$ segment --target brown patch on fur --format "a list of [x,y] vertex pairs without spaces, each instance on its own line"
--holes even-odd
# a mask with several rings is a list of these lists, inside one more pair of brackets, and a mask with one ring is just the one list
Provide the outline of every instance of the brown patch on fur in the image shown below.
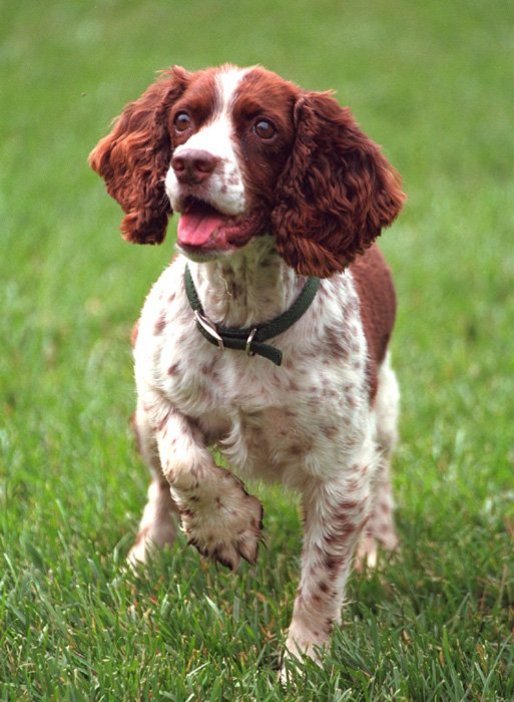
[[330,571],[335,571],[341,569],[339,568],[343,565],[345,558],[336,556],[329,554],[325,554],[324,561],[323,559],[323,564],[326,569]]
[[163,313],[156,322],[154,326],[154,335],[158,335],[162,334],[163,331],[166,326],[166,319]]
[[367,374],[371,402],[375,398],[377,390],[377,371],[385,357],[388,344],[394,324],[396,311],[396,298],[390,270],[377,246],[372,246],[365,255],[357,258],[352,264],[350,268],[356,287],[360,303],[360,314],[367,343],[368,353]]
[[343,269],[370,246],[383,227],[390,225],[399,213],[405,197],[401,190],[399,177],[374,142],[364,135],[355,122],[348,108],[343,108],[327,93],[304,93],[295,106],[296,139],[287,164],[277,183],[275,207],[271,214],[272,232],[276,238],[278,251],[289,265],[302,274],[327,277]]
[[352,492],[359,489],[360,487],[360,482],[357,478],[352,478],[347,482],[347,486],[348,490]]
[[163,74],[161,78],[150,86],[140,98],[126,106],[122,114],[116,122],[110,134],[101,140],[89,156],[89,165],[105,180],[108,192],[119,203],[126,214],[121,225],[124,238],[135,243],[160,243],[164,238],[168,217],[172,212],[164,187],[164,177],[169,166],[172,150],[171,138],[168,126],[168,115],[171,107],[183,93],[190,77],[186,71],[179,67],[175,67]]
[[321,430],[324,436],[328,439],[332,441],[337,437],[339,433],[339,429],[338,427],[329,425],[330,426],[324,426]]
[[[276,192],[276,182],[285,166],[295,139],[294,106],[301,93],[297,86],[260,67],[256,67],[246,74],[239,85],[235,96],[233,108],[233,117],[241,158],[251,167],[244,173],[246,189],[250,200],[250,209],[258,208],[263,214],[263,231],[269,231],[269,213],[273,208]],[[257,115],[265,115],[277,128],[275,136],[272,140],[263,141],[251,130]]]
[[170,406],[160,420],[155,426],[155,430],[159,432],[164,431],[165,434],[167,430],[167,424],[169,420],[173,413],[173,410]]
[[333,628],[334,622],[334,618],[330,617],[328,617],[325,621],[324,626],[325,632],[326,634],[330,634]]
[[189,132],[177,134],[173,127],[173,119],[177,111],[186,108],[192,115],[195,129],[199,128],[211,115],[216,106],[215,95],[215,74],[217,69],[212,68],[190,73],[177,65],[168,70],[135,101],[128,104],[116,122],[110,134],[100,141],[90,155],[88,164],[105,180],[108,192],[119,203],[126,214],[121,226],[124,238],[135,243],[161,243],[165,236],[168,218],[173,213],[165,189],[164,180],[175,147],[190,136]]
[[203,374],[212,377],[215,366],[217,363],[217,359],[218,358],[214,357],[210,361],[202,365],[201,369],[200,369]]
[[348,500],[346,501],[342,501],[339,505],[340,509],[346,511],[352,511],[358,508],[361,508],[362,504],[357,501]]
[[329,350],[333,357],[343,360],[348,359],[349,350],[346,341],[346,336],[341,328],[337,327],[326,327],[324,330],[325,339]]
[[130,340],[131,346],[133,348],[134,348],[136,343],[139,331],[139,326],[140,320],[137,320],[133,326],[131,332]]

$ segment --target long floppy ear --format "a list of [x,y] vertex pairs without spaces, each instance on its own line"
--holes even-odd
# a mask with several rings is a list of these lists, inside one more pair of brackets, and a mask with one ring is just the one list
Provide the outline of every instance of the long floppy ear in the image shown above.
[[89,156],[89,165],[105,180],[108,193],[119,203],[126,214],[121,225],[124,238],[134,243],[161,243],[165,236],[168,218],[172,212],[164,187],[164,179],[171,160],[171,144],[167,122],[167,114],[172,104],[180,97],[186,86],[189,74],[181,67],[173,67],[152,84],[139,99],[127,105],[115,123],[110,134],[101,140]]
[[347,107],[343,108],[327,93],[307,93],[299,99],[295,107],[296,137],[292,152],[277,185],[275,205],[271,215],[272,231],[275,236],[277,249],[286,262],[302,274],[326,277],[344,269],[356,256],[367,248],[380,233],[382,228],[391,224],[400,211],[405,197],[401,189],[399,176],[382,154],[378,146],[361,132]]

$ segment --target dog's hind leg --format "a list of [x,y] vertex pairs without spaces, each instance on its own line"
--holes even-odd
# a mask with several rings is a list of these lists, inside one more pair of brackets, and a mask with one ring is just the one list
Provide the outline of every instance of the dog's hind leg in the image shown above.
[[145,562],[152,547],[162,548],[173,543],[176,533],[176,523],[178,515],[178,510],[171,496],[169,484],[162,472],[158,451],[157,443],[145,413],[141,408],[132,417],[132,427],[134,432],[139,453],[151,471],[152,481],[148,490],[148,499],[140,523],[137,536],[128,556],[128,561],[133,565]]
[[394,503],[390,478],[390,463],[392,454],[397,441],[397,426],[400,394],[396,376],[389,363],[389,358],[386,358],[379,372],[379,379],[378,390],[375,404],[376,422],[376,446],[378,454],[378,464],[373,483],[372,502],[371,514],[357,550],[356,561],[356,569],[362,569],[364,565],[375,567],[377,563],[378,551],[379,546],[389,551],[393,551],[397,547],[398,543],[393,517]]

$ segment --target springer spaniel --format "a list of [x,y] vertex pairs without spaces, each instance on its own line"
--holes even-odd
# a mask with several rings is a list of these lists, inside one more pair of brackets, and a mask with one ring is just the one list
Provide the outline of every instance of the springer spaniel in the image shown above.
[[398,176],[375,143],[361,132],[348,108],[340,107],[330,93],[308,92],[260,67],[243,69],[226,65],[190,73],[177,66],[164,73],[138,100],[127,105],[108,136],[101,140],[90,156],[90,166],[105,179],[108,191],[126,212],[121,226],[125,239],[138,243],[161,243],[172,211],[178,212],[178,255],[150,291],[133,337],[138,401],[133,423],[141,454],[152,471],[152,481],[137,538],[129,556],[130,563],[144,562],[153,547],[173,543],[178,518],[188,539],[202,553],[235,570],[241,559],[255,563],[262,527],[262,505],[230,470],[217,465],[209,448],[216,446],[230,465],[242,476],[278,481],[302,494],[304,532],[301,575],[286,643],[286,655],[318,657],[339,617],[353,555],[373,565],[379,544],[389,550],[396,546],[389,472],[390,457],[395,443],[399,390],[386,352],[396,312],[392,277],[373,239],[397,217],[404,199]]

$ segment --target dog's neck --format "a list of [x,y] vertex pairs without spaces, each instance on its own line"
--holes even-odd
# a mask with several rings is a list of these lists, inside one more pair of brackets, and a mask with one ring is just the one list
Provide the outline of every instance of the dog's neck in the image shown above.
[[231,255],[211,261],[199,263],[189,263],[192,276],[205,313],[214,322],[229,327],[245,328],[272,319],[287,309],[295,300],[305,283],[305,278],[296,274],[294,270],[285,264],[274,248],[273,238],[267,236],[261,236],[253,239],[247,246]]

